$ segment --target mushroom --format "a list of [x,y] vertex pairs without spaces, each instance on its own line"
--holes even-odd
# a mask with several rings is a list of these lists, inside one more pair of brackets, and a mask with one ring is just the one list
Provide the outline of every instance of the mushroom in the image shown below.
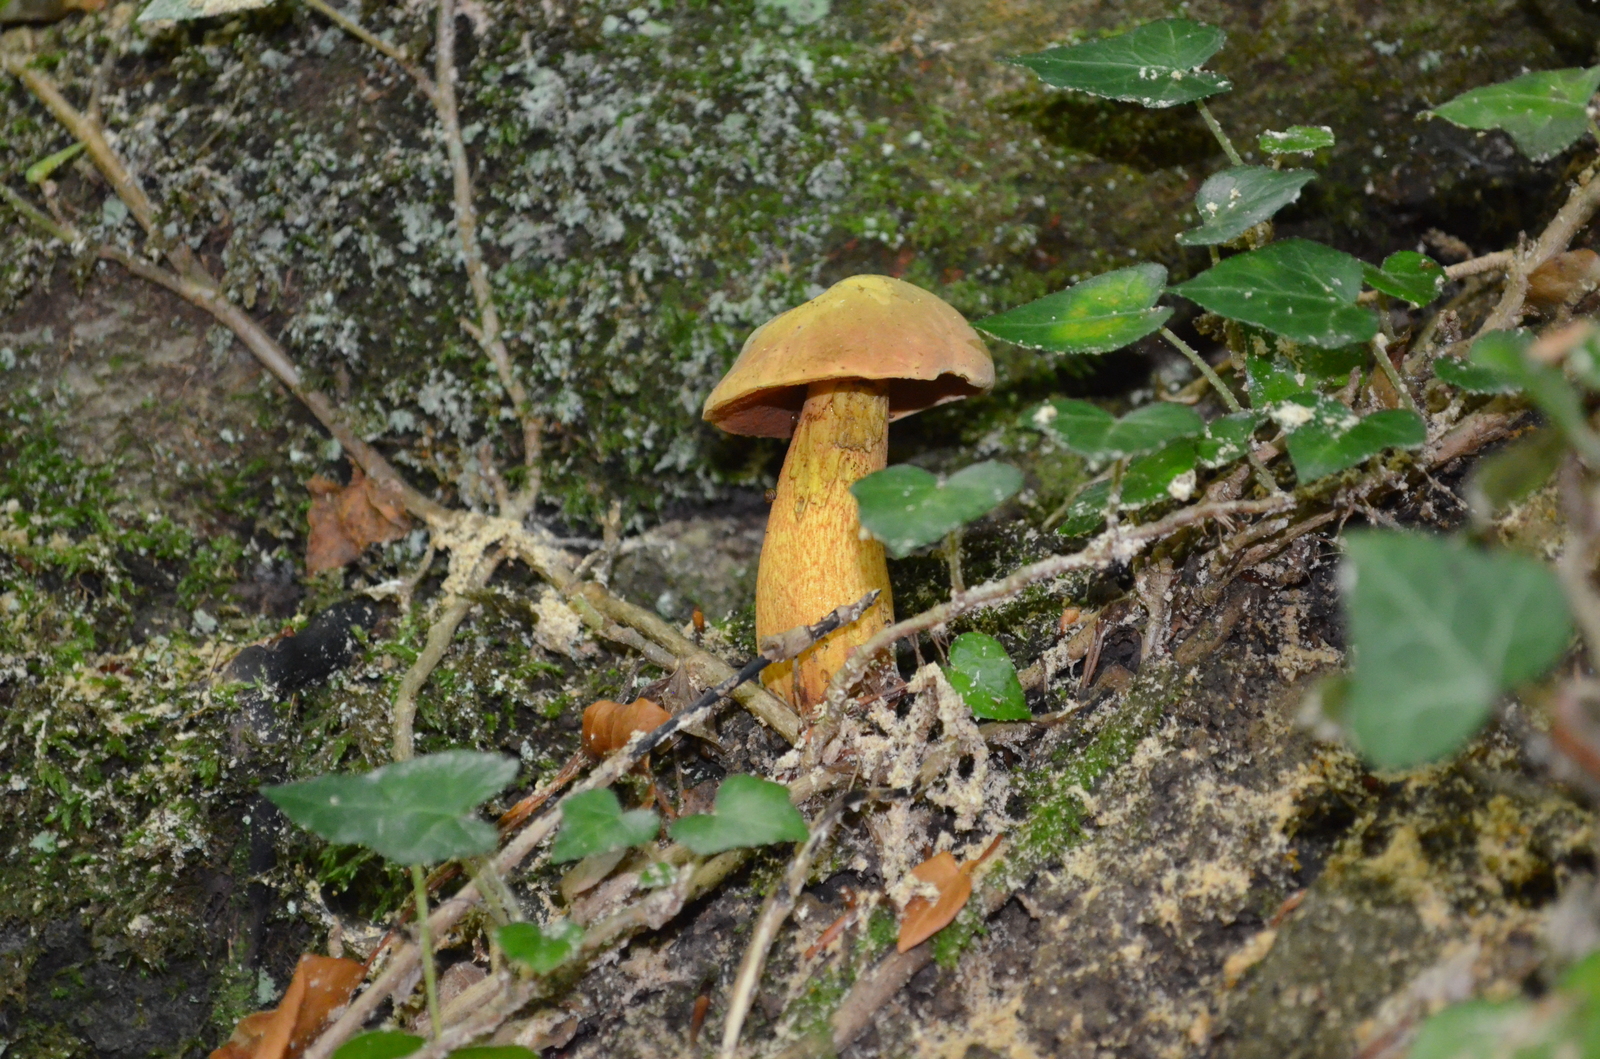
[[806,716],[822,701],[830,679],[852,650],[894,620],[884,548],[863,535],[851,483],[887,466],[887,424],[918,411],[986,391],[994,384],[993,364],[979,337],[957,311],[930,293],[894,278],[862,274],[839,282],[813,300],[781,314],[752,333],[732,367],[706,400],[703,418],[730,433],[792,439],[779,479],[767,526],[757,578],[756,632],[759,639],[811,622],[876,588],[882,593],[877,603],[852,625],[830,635],[790,662],[767,668],[763,681]]

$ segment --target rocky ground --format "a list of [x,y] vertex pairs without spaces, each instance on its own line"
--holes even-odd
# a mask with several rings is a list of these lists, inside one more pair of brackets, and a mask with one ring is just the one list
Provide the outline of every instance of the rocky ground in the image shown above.
[[[846,274],[883,270],[930,287],[973,318],[1132,259],[1163,261],[1178,278],[1205,266],[1170,241],[1187,200],[1221,156],[1192,113],[1142,112],[1048,94],[995,58],[1169,13],[1161,4],[951,2],[925,5],[837,4],[819,22],[798,23],[782,3],[473,5],[462,87],[492,253],[519,364],[555,425],[540,519],[582,552],[614,500],[629,535],[612,588],[680,624],[698,607],[731,658],[751,647],[750,596],[776,447],[721,437],[696,422],[699,403],[752,326]],[[350,663],[252,725],[212,680],[238,651],[419,564],[422,533],[381,546],[345,572],[304,574],[308,479],[350,473],[340,449],[211,317],[121,271],[47,246],[11,215],[0,241],[0,807],[0,1055],[202,1056],[248,1011],[274,1003],[299,953],[342,943],[358,953],[403,894],[404,879],[372,858],[263,823],[260,783],[388,759],[388,703],[426,628],[388,601]],[[1381,776],[1297,722],[1308,687],[1342,659],[1331,536],[1317,533],[1214,590],[1197,576],[1203,537],[1175,545],[1173,599],[1157,624],[1131,570],[1063,583],[972,619],[1026,666],[1044,660],[1029,703],[1057,724],[1022,727],[995,745],[986,765],[1005,785],[984,811],[1015,843],[976,907],[872,1017],[848,1055],[1377,1056],[1396,1054],[1417,1018],[1453,998],[1540,991],[1563,956],[1598,938],[1590,805],[1550,776],[1538,699],[1508,704],[1494,729],[1452,764]],[[483,448],[514,454],[486,368],[455,324],[470,304],[450,243],[443,150],[402,78],[300,6],[139,31],[125,6],[24,31],[80,105],[92,98],[177,228],[402,470],[444,503],[484,504]],[[1537,230],[1558,202],[1566,158],[1534,167],[1501,142],[1413,116],[1465,88],[1534,69],[1592,61],[1595,14],[1586,3],[1267,3],[1187,6],[1231,34],[1215,65],[1238,86],[1215,107],[1240,144],[1288,123],[1330,124],[1340,140],[1278,227],[1375,259],[1441,230],[1481,253]],[[583,705],[642,687],[658,674],[622,652],[538,635],[539,586],[511,566],[476,609],[421,700],[420,747],[474,746],[519,756],[528,786],[572,752]],[[673,922],[589,971],[551,1008],[527,1013],[527,1038],[568,1055],[686,1054],[696,997],[711,997],[707,1047],[751,916],[782,863],[765,857]],[[1082,368],[1000,348],[997,393],[897,425],[891,458],[943,469],[992,456],[1025,468],[1028,491],[971,534],[968,581],[997,575],[1061,545],[1031,530],[1083,479],[1082,466],[1013,423],[1026,403],[1057,392],[1117,399],[1182,374],[1153,346]],[[884,952],[892,926],[881,909],[818,957],[802,953],[847,906],[882,887],[886,842],[863,822],[821,867],[771,960],[746,1039],[799,1038],[822,1025]],[[777,758],[779,741],[739,713],[723,719],[720,749],[687,742],[657,766],[682,790]],[[8,187],[38,194],[15,174],[69,139],[13,80],[0,93]],[[56,174],[59,204],[102,238],[131,228],[83,162]],[[925,554],[893,567],[902,615],[943,598],[944,562]],[[1060,616],[1071,605],[1107,616],[1096,672],[1068,662]],[[1393,509],[1407,523],[1451,525],[1466,466]],[[1534,497],[1501,530],[1508,542],[1538,551],[1553,535],[1548,498]],[[426,12],[372,3],[361,17],[403,42],[428,40]],[[921,842],[982,843],[946,808],[901,821]],[[543,866],[520,885],[538,901],[556,877]]]

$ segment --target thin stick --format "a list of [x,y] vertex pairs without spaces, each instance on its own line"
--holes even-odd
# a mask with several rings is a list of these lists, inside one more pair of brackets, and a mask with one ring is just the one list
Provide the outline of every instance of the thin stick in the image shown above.
[[421,952],[426,1001],[430,1019],[432,1038],[436,1039],[440,1036],[442,1029],[439,1012],[436,965],[433,957],[429,928],[427,887],[424,869],[420,864],[412,864],[410,868],[413,884],[414,901],[417,911],[418,945]]
[[768,896],[742,960],[730,994],[729,1008],[719,1055],[720,1059],[735,1059],[739,1035],[752,1002],[771,944],[804,887],[816,857],[847,810],[865,798],[861,792],[853,792],[834,801],[812,825],[811,833],[794,855],[783,882]]
[[1221,126],[1210,110],[1202,100],[1196,100],[1196,105],[1205,123],[1219,143],[1232,164],[1237,167],[1245,164],[1242,158]]
[[0,66],[20,80],[79,142],[83,143],[89,156],[111,184],[114,191],[127,206],[147,235],[171,260],[179,272],[191,279],[216,286],[183,241],[168,241],[161,231],[157,209],[136,179],[121,161],[102,133],[100,127],[70,104],[51,78],[43,71],[28,65],[22,57],[15,55],[0,56]]
[[33,206],[9,187],[0,182],[0,196],[27,221],[33,224],[46,234],[71,247],[80,237],[78,233],[59,224],[43,212]]
[[830,682],[823,709],[830,715],[837,715],[851,687],[860,680],[873,658],[904,638],[948,622],[964,614],[1015,595],[1035,583],[1052,580],[1073,571],[1103,567],[1117,561],[1131,560],[1145,545],[1196,523],[1224,516],[1275,513],[1293,508],[1298,501],[1287,493],[1262,499],[1198,504],[1175,512],[1157,521],[1101,534],[1079,552],[1049,557],[1019,569],[1007,577],[982,584],[957,595],[949,601],[886,628],[855,649]]
[[1162,327],[1159,331],[1204,377],[1231,413],[1237,413],[1244,410],[1237,398],[1203,357],[1168,328]]
[[[1241,413],[1244,409],[1237,398],[1203,357],[1168,328],[1163,327],[1160,333],[1198,369],[1231,413]],[[1258,483],[1271,495],[1281,492],[1276,481],[1260,458],[1251,450],[1247,440],[1247,459]]]
[[[489,867],[504,878],[552,833],[562,818],[562,809],[571,798],[617,781],[666,739],[709,718],[720,701],[745,681],[754,680],[766,666],[794,656],[835,629],[855,621],[877,600],[876,589],[855,603],[837,609],[815,624],[793,630],[763,642],[762,653],[727,680],[706,691],[693,705],[653,731],[635,734],[628,744],[573,787],[550,811],[537,818],[502,849]],[[395,988],[417,967],[419,956],[416,946],[405,946],[394,953],[388,965],[368,989],[349,1003],[342,1015],[323,1032],[305,1053],[303,1059],[327,1059],[338,1046],[355,1034]],[[475,883],[470,883],[436,909],[427,920],[434,936],[442,936],[482,900]]]
[[1399,375],[1388,354],[1388,343],[1382,334],[1374,336],[1371,345],[1373,354],[1379,368],[1410,411],[1422,418],[1426,418],[1416,403],[1408,388]]
[[1479,334],[1512,328],[1518,322],[1527,292],[1527,275],[1565,249],[1577,232],[1588,223],[1600,205],[1600,181],[1591,170],[1586,170],[1574,186],[1567,200],[1534,244],[1522,252],[1514,252],[1508,268],[1506,284],[1500,300],[1479,329]]
[[952,593],[958,593],[965,590],[965,585],[962,567],[961,545],[963,533],[960,526],[948,533],[943,543],[943,549],[946,557]]
[[436,100],[437,90],[435,84],[421,68],[417,67],[401,49],[379,37],[322,0],[304,0],[307,6],[315,10],[344,31],[395,62],[405,73],[413,79],[424,94],[432,101]]
[[501,333],[501,326],[477,232],[477,220],[470,168],[460,127],[455,84],[456,74],[454,59],[456,8],[454,0],[439,0],[435,52],[435,90],[431,97],[441,124],[453,177],[455,221],[465,269],[481,320],[475,337],[492,362],[524,432],[524,459],[530,473],[525,502],[530,505],[539,488],[538,467],[542,444],[543,422],[531,413],[527,393],[515,373]]

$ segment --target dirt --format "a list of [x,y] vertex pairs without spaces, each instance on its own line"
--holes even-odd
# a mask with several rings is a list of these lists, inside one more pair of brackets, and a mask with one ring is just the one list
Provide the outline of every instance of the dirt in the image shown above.
[[[0,404],[24,441],[51,424],[59,444],[5,449],[5,481],[72,508],[0,560],[0,774],[10,784],[0,917],[0,1051],[30,1058],[203,1056],[241,1013],[273,1004],[301,950],[370,941],[404,886],[394,871],[276,824],[254,790],[263,782],[387,759],[387,700],[420,630],[388,611],[350,666],[241,725],[241,703],[208,696],[212,676],[249,644],[267,644],[353,592],[416,569],[423,541],[398,540],[342,575],[304,576],[306,479],[349,469],[307,415],[208,316],[106,264],[85,268],[8,229]],[[1307,689],[1342,660],[1330,539],[1316,535],[1204,604],[1181,579],[1165,654],[1141,662],[1146,617],[1126,569],[973,618],[1025,666],[1058,643],[1066,604],[1120,607],[1090,688],[1068,667],[1029,695],[1037,714],[1077,705],[1070,720],[998,747],[988,763],[1011,782],[999,911],[965,918],[847,1056],[1374,1056],[1447,1000],[1543,989],[1553,911],[1592,920],[1593,813],[1547,773],[1538,700],[1508,704],[1498,725],[1449,766],[1381,776],[1298,722]],[[971,3],[899,7],[841,4],[819,31],[741,15],[766,46],[848,70],[834,87],[808,86],[792,126],[765,128],[767,155],[695,162],[748,228],[698,218],[680,268],[617,261],[683,234],[640,205],[643,167],[677,120],[734,154],[746,141],[709,124],[792,90],[773,86],[802,64],[766,58],[709,87],[707,126],[662,109],[619,146],[565,110],[519,147],[515,99],[496,82],[523,42],[595,63],[562,76],[618,106],[636,83],[684,93],[681,56],[726,37],[697,6],[684,9],[673,44],[599,29],[637,5],[545,5],[537,17],[488,5],[495,30],[472,50],[469,114],[506,122],[508,141],[485,136],[484,182],[524,355],[559,419],[545,521],[586,541],[610,498],[624,499],[631,536],[610,583],[679,624],[700,608],[735,654],[750,647],[749,601],[775,448],[718,437],[693,420],[700,394],[763,315],[852,270],[885,269],[937,288],[973,317],[1135,257],[1196,269],[1169,241],[1184,203],[1220,155],[1189,115],[1121,111],[1045,93],[993,57],[1168,12],[1161,5]],[[186,230],[405,471],[448,503],[482,503],[473,446],[516,454],[487,414],[494,391],[453,321],[467,302],[450,257],[435,163],[403,84],[307,16],[274,11],[170,32],[115,65],[108,111],[153,184],[184,199]],[[1241,144],[1291,121],[1334,124],[1340,142],[1279,228],[1377,258],[1439,227],[1486,251],[1536,228],[1559,192],[1563,167],[1521,163],[1502,141],[1413,120],[1414,111],[1492,76],[1580,61],[1559,4],[1423,3],[1381,9],[1329,2],[1190,5],[1233,35],[1217,65],[1241,86],[1216,107]],[[423,748],[471,744],[520,756],[531,781],[566,759],[584,703],[638,689],[657,674],[597,645],[568,657],[529,636],[536,587],[514,571],[484,601],[421,704]],[[525,1014],[553,1055],[685,1054],[697,997],[712,1000],[700,1047],[719,1035],[727,987],[755,909],[782,865],[766,855],[667,926],[584,975],[558,1009]],[[1026,467],[1029,491],[967,541],[969,578],[992,577],[1055,545],[1029,532],[1083,476],[1012,422],[1027,402],[1065,391],[1120,399],[1173,361],[1149,346],[1094,373],[1003,350],[998,394],[897,426],[894,457],[942,469],[992,455]],[[881,906],[814,958],[802,954],[833,920],[884,886],[880,847],[863,823],[817,873],[770,961],[746,1039],[794,1038],[817,1029],[893,937]],[[774,761],[783,748],[741,714],[722,721],[722,751],[688,742],[656,764],[674,794]],[[838,149],[854,182],[845,197],[756,194],[802,186],[836,145],[803,121],[834,93],[887,127]],[[65,142],[14,83],[6,83],[9,172]],[[102,43],[86,21],[34,31],[64,55],[59,77],[84,93]],[[895,566],[902,614],[943,598],[944,562],[926,554]],[[105,187],[79,165],[58,178],[67,208],[98,214]],[[207,93],[214,78],[280,102],[242,122]],[[1553,514],[1535,497],[1505,532],[1534,549],[1549,540]],[[952,814],[936,809],[907,825],[921,846],[950,841]],[[533,205],[516,198],[538,156],[562,162]],[[401,10],[373,9],[407,36],[427,34]],[[530,898],[555,881],[547,866],[523,883]],[[634,241],[605,243],[608,210]],[[405,241],[391,272],[372,264]],[[595,216],[560,212],[585,195]]]

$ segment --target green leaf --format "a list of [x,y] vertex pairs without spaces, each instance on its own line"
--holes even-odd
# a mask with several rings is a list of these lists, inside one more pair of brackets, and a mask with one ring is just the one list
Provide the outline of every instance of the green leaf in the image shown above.
[[639,873],[638,884],[641,889],[654,889],[671,885],[677,880],[677,873],[673,866],[663,861],[654,861],[644,867]]
[[1302,187],[1317,175],[1309,170],[1279,170],[1258,166],[1240,166],[1217,172],[1203,183],[1197,196],[1196,207],[1202,222],[1198,227],[1177,234],[1177,242],[1184,246],[1214,245],[1230,242],[1299,198]]
[[1015,494],[1023,485],[1023,474],[1012,466],[990,460],[957,471],[943,482],[924,469],[908,465],[897,465],[864,477],[850,486],[858,504],[862,526],[898,559],[924,545],[937,541],[953,530],[984,515]]
[[1207,425],[1204,436],[1196,443],[1197,458],[1200,465],[1209,469],[1221,467],[1248,454],[1253,433],[1265,418],[1264,414],[1258,411],[1244,411],[1219,417]]
[[1024,305],[974,322],[973,327],[1003,340],[1034,349],[1071,354],[1096,354],[1120,349],[1156,331],[1172,314],[1172,309],[1154,307],[1168,277],[1165,267],[1155,264],[1140,264],[1097,276]]
[[1194,469],[1197,461],[1197,450],[1194,441],[1181,438],[1154,452],[1131,460],[1123,475],[1120,510],[1135,510],[1166,500],[1186,501],[1192,495],[1195,483]]
[[1388,448],[1413,448],[1426,443],[1426,426],[1417,414],[1406,410],[1381,411],[1362,418],[1332,398],[1310,393],[1297,395],[1271,407],[1269,413],[1289,434],[1287,448],[1300,482],[1307,483],[1356,465]]
[[1311,153],[1319,149],[1334,146],[1335,140],[1333,132],[1329,126],[1316,126],[1294,125],[1283,131],[1263,131],[1258,138],[1258,146],[1265,155],[1277,155],[1301,153]]
[[1198,69],[1225,43],[1223,30],[1186,19],[1168,19],[1147,24],[1126,33],[1096,41],[1019,56],[1009,61],[1030,69],[1049,85],[1158,108],[1198,100],[1232,88],[1222,75]]
[[1371,340],[1378,326],[1375,314],[1354,304],[1362,285],[1362,263],[1349,255],[1306,239],[1289,239],[1272,243],[1261,249],[1230,257],[1172,290],[1217,314],[1259,326],[1297,342],[1328,348]]
[[333,1054],[332,1059],[400,1059],[420,1049],[426,1043],[423,1038],[396,1031],[372,1031],[354,1037],[338,1048]]
[[1502,83],[1469,91],[1428,112],[1462,127],[1473,129],[1501,129],[1507,132],[1523,153],[1535,161],[1547,160],[1576,141],[1587,130],[1587,105],[1600,83],[1600,66],[1589,68],[1571,68],[1530,73]]
[[1441,292],[1447,280],[1444,268],[1425,255],[1414,251],[1401,251],[1387,256],[1380,269],[1363,264],[1363,274],[1366,285],[1380,292],[1400,298],[1420,307],[1433,301]]
[[564,863],[649,842],[659,833],[660,819],[654,811],[641,809],[623,812],[617,795],[608,787],[573,795],[562,806],[561,828],[552,846],[550,860],[554,863]]
[[140,15],[137,21],[144,22],[159,20],[189,20],[231,14],[270,6],[275,0],[153,0]]
[[516,760],[496,754],[457,750],[397,762],[363,775],[327,775],[304,781],[262,788],[262,793],[296,823],[333,842],[360,844],[399,864],[423,864],[486,852],[494,847],[498,836],[494,827],[470,814],[486,799],[508,786],[518,773]]
[[556,920],[543,926],[528,922],[516,922],[500,927],[496,934],[496,939],[506,957],[528,967],[538,974],[547,974],[566,962],[576,951],[584,935],[582,926],[567,920]]
[[1042,405],[1027,417],[1030,424],[1057,437],[1069,450],[1094,460],[1116,459],[1154,451],[1173,439],[1196,436],[1204,431],[1204,422],[1191,409],[1179,404],[1159,402],[1143,406],[1118,419],[1098,406],[1077,399],[1055,399]]
[[1284,359],[1253,355],[1246,356],[1246,385],[1251,404],[1257,408],[1266,408],[1295,396],[1309,392],[1311,384],[1305,373],[1296,371],[1293,365]]
[[1501,450],[1478,461],[1469,478],[1464,493],[1474,517],[1481,523],[1490,521],[1501,511],[1523,499],[1545,484],[1557,468],[1566,450],[1564,439],[1558,429],[1540,428],[1513,442]]
[[1067,513],[1055,531],[1060,535],[1069,538],[1082,537],[1094,533],[1104,521],[1110,495],[1110,480],[1103,479],[1083,486],[1072,498]]
[[1434,373],[1436,377],[1469,393],[1484,394],[1496,394],[1517,392],[1521,389],[1516,382],[1497,370],[1452,356],[1438,356],[1432,363]]
[[482,1045],[455,1049],[449,1053],[448,1059],[538,1059],[537,1054],[526,1047],[515,1045]]
[[25,181],[31,184],[38,184],[49,178],[60,167],[73,159],[85,149],[85,144],[78,142],[60,151],[54,153],[29,166],[25,172]]
[[804,819],[791,803],[787,789],[781,785],[751,776],[735,775],[724,780],[717,792],[712,813],[682,817],[670,827],[670,836],[697,854],[705,856],[736,848],[751,847],[775,843],[804,841],[810,834]]
[[1383,768],[1407,767],[1448,755],[1465,743],[1486,720],[1496,698],[1507,688],[1542,675],[1565,651],[1572,629],[1559,582],[1547,565],[1516,553],[1483,551],[1437,537],[1372,531],[1349,534],[1343,578],[1345,607],[1354,660],[1344,719],[1364,755]]
[[1600,466],[1600,439],[1589,427],[1582,397],[1560,370],[1531,360],[1525,354],[1534,337],[1526,330],[1490,332],[1478,338],[1469,350],[1469,359],[1472,364],[1488,369],[1524,392],[1545,414],[1553,425],[1562,431],[1568,441],[1591,466]]
[[1003,721],[1026,720],[1031,717],[1014,665],[999,640],[982,633],[966,631],[951,642],[947,678],[975,716],[981,719]]
[[1497,1059],[1512,1054],[1524,1056],[1523,1052],[1510,1053],[1506,1047],[1506,1038],[1527,1024],[1532,1006],[1520,999],[1502,1002],[1470,1001],[1449,1006],[1432,1016],[1424,1023],[1407,1053],[1407,1059]]

